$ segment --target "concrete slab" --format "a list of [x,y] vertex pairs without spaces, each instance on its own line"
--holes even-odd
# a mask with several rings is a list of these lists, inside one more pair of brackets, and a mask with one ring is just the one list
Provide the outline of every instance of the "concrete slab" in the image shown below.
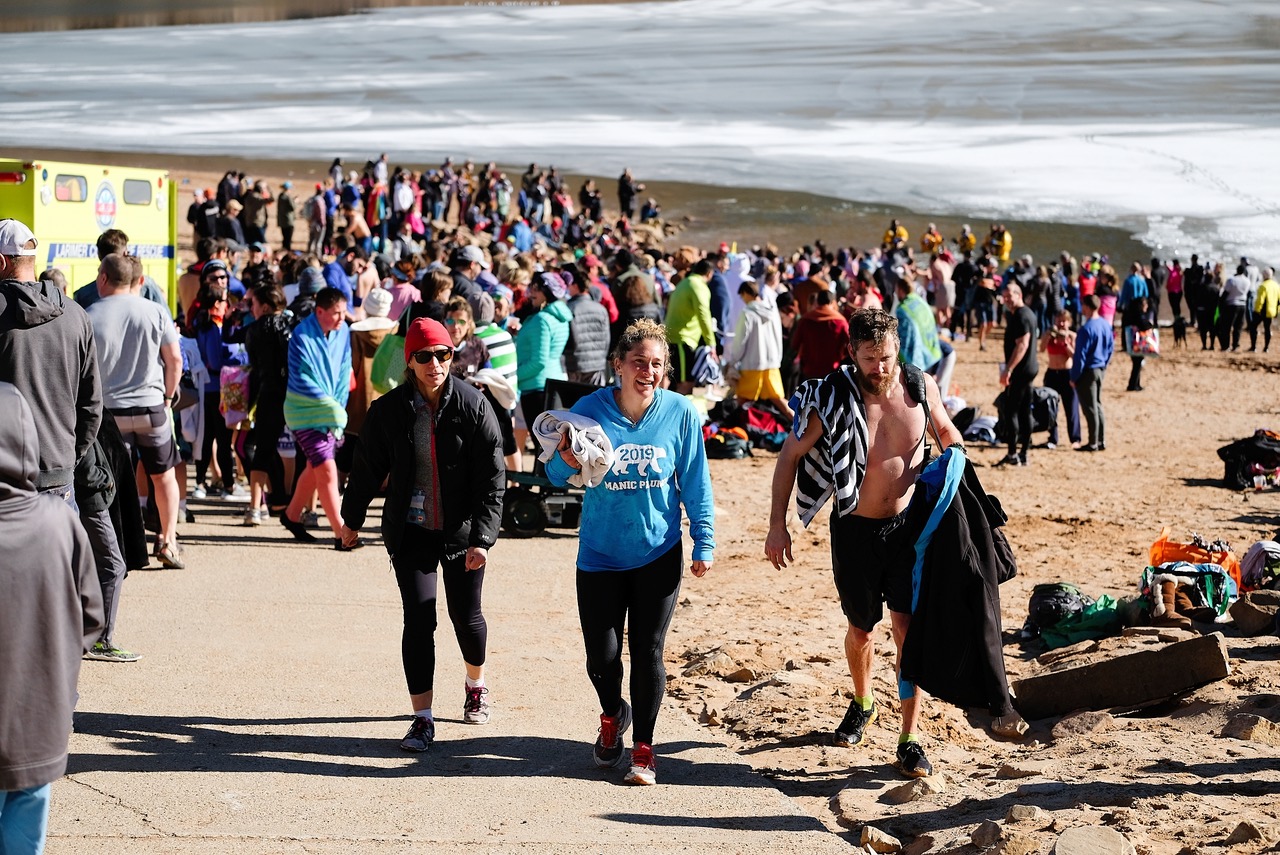
[[663,852],[843,852],[849,849],[670,703],[657,723],[659,786],[641,789],[621,784],[623,770],[596,770],[589,759],[599,713],[583,664],[573,579],[576,539],[566,536],[498,543],[487,571],[484,602],[490,635],[488,675],[494,714],[488,727],[461,724],[462,664],[443,605],[437,635],[437,743],[427,755],[406,755],[397,748],[410,714],[400,664],[401,606],[385,552],[379,543],[350,555],[292,542],[274,520],[255,530],[238,526],[242,504],[193,505],[200,519],[183,530],[188,570],[136,572],[125,583],[116,643],[144,654],[136,665],[85,662],[68,776],[54,787],[48,852],[226,853],[374,852],[613,853],[646,848]]

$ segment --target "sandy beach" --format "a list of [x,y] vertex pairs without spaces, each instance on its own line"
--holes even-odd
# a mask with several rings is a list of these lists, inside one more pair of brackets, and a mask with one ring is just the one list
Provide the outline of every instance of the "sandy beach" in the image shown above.
[[[887,804],[885,793],[901,781],[890,768],[897,724],[889,636],[881,630],[875,686],[884,713],[863,747],[853,750],[830,748],[827,734],[843,713],[851,689],[840,646],[843,624],[830,577],[829,542],[825,512],[807,532],[793,524],[798,561],[792,569],[776,573],[762,558],[773,456],[761,451],[749,460],[713,462],[719,550],[712,577],[686,587],[668,644],[669,697],[715,741],[722,741],[824,826],[854,842],[868,824],[918,845],[914,852],[975,852],[968,839],[982,820],[1003,820],[1011,804],[1031,804],[1045,811],[1034,824],[1006,826],[1024,853],[1049,852],[1058,833],[1072,826],[1101,825],[1117,829],[1147,855],[1226,851],[1253,854],[1280,840],[1280,776],[1275,747],[1220,736],[1227,719],[1242,711],[1280,722],[1280,647],[1274,637],[1244,638],[1230,626],[1197,625],[1198,632],[1223,632],[1231,662],[1230,677],[1141,710],[1114,710],[1093,730],[1074,734],[1056,718],[1038,721],[1022,743],[992,739],[987,714],[930,702],[922,726],[944,790],[904,805]],[[1117,357],[1103,391],[1108,416],[1108,451],[1096,455],[1033,449],[1029,468],[1007,471],[990,468],[1002,449],[970,448],[985,486],[1003,500],[1021,573],[1001,589],[1004,628],[1010,634],[1024,623],[1030,589],[1039,582],[1071,581],[1093,596],[1134,597],[1149,545],[1166,525],[1181,539],[1194,531],[1229,540],[1239,554],[1280,527],[1280,492],[1238,493],[1223,489],[1216,447],[1276,423],[1275,391],[1280,355],[1203,353],[1193,335],[1193,345],[1148,362],[1143,393],[1122,392],[1128,359]],[[289,178],[301,193],[325,164],[278,161],[220,161],[175,157],[158,160],[191,188],[214,184],[225,164],[277,182]],[[999,348],[980,353],[973,342],[960,342],[954,392],[993,414]],[[1109,640],[1059,661],[1055,668],[1131,652],[1161,641],[1140,635]],[[562,559],[561,536],[503,543],[531,566]],[[1044,672],[1043,647],[1008,644],[1005,655],[1011,680]],[[1065,231],[1045,226],[1051,246],[1107,249],[1115,230]],[[679,243],[738,238],[727,219],[688,222]],[[734,664],[715,673],[683,676],[688,667],[719,651]],[[1222,843],[1245,819],[1263,830],[1263,839],[1229,847]],[[154,156],[69,153],[58,156],[155,163]],[[229,519],[207,543],[234,542],[241,531]],[[689,188],[690,198],[707,198],[706,188]],[[865,223],[864,236],[881,227],[878,220]]]

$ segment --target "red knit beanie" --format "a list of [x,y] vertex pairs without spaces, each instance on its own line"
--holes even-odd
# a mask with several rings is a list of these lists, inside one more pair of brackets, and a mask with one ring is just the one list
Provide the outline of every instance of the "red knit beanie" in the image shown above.
[[405,359],[407,364],[411,359],[413,353],[430,348],[446,347],[453,351],[454,346],[450,335],[443,324],[433,319],[424,317],[414,320],[409,329],[405,341]]

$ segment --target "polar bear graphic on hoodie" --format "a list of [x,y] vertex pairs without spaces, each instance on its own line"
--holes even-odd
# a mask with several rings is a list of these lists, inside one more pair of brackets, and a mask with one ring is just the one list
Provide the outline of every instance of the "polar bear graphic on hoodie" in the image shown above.
[[667,456],[666,448],[650,445],[640,445],[628,443],[620,446],[614,450],[615,458],[611,471],[612,475],[625,475],[634,464],[636,466],[638,477],[647,478],[651,473],[662,474],[662,468],[658,462]]

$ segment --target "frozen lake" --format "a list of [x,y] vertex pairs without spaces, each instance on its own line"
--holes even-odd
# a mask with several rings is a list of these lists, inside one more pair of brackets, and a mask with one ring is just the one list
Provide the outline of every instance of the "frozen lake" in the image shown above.
[[986,217],[1118,225],[1166,254],[1254,255],[1274,264],[1280,256],[1280,5],[1270,0],[1131,2],[889,0],[684,0],[678,2],[547,7],[493,6],[380,10],[350,17],[272,23],[0,35],[7,73],[0,82],[0,149],[62,148],[357,160],[388,151],[393,160],[432,161],[446,154],[507,162],[548,161],[577,172],[614,175],[626,164],[642,178],[796,190],[972,218],[980,229]]

